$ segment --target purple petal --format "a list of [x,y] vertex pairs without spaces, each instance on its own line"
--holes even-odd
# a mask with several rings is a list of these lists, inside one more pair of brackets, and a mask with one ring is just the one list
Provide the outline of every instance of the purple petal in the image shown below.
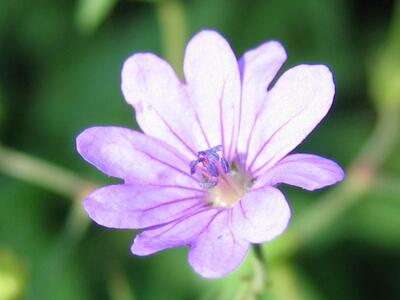
[[107,175],[124,179],[126,183],[165,185],[180,185],[190,187],[198,188],[198,184],[187,170],[189,162],[184,159],[172,148],[162,142],[135,131],[129,129],[117,127],[92,127],[81,133],[77,138],[77,147],[78,151],[84,159],[95,166]]
[[249,249],[249,243],[233,234],[229,227],[227,211],[224,211],[216,216],[204,231],[197,239],[189,253],[189,262],[195,271],[199,273],[202,276],[208,278],[216,278],[221,277],[237,269],[244,259]]
[[241,74],[242,86],[242,96],[241,117],[240,130],[238,142],[238,153],[247,153],[247,142],[257,115],[258,115],[265,101],[267,93],[267,88],[285,61],[287,56],[283,47],[279,42],[273,41],[269,41],[252,50],[246,52],[239,61],[239,65]]
[[217,33],[213,31],[202,31],[194,36],[190,41],[186,49],[184,64],[184,72],[188,87],[189,94],[192,99],[199,122],[208,140],[208,148],[222,144],[224,151],[224,157],[229,160],[231,159],[236,149],[235,149],[239,120],[240,98],[240,78],[238,66],[235,56],[227,41]]
[[334,85],[332,75],[327,66],[317,65],[299,65],[285,72],[268,94],[265,104],[256,122],[250,137],[247,161],[247,167],[252,173],[256,177],[272,166],[299,144],[308,135],[327,113],[332,103],[334,92]]
[[254,188],[260,187],[266,185],[275,185],[281,183],[283,183],[300,187],[310,191],[334,184],[344,179],[344,173],[341,167],[333,161],[319,156],[308,154],[294,154],[287,156],[280,161],[259,178],[255,183]]
[[194,191],[170,187],[135,186],[127,185],[113,185],[101,188],[90,194],[84,202],[84,207],[89,216],[97,223],[104,226],[113,228],[132,229],[143,228],[153,226],[172,221],[204,205],[203,198],[204,194]]
[[168,248],[177,247],[188,246],[192,244],[200,233],[207,227],[210,222],[219,211],[216,209],[201,209],[196,212],[180,218],[175,221],[153,229],[149,229],[137,235],[131,248],[131,253],[138,255],[149,255]]
[[247,194],[244,197],[232,210],[231,217],[231,226],[235,234],[252,243],[261,243],[272,240],[284,232],[288,224],[291,215],[289,206],[283,194],[278,189],[270,187],[252,190]]
[[127,59],[123,67],[122,74],[122,90],[125,98],[128,103],[134,106],[136,113],[136,119],[141,128],[146,134],[159,139],[178,149],[181,153],[191,158],[195,156],[198,149],[209,148],[201,129],[196,121],[196,116],[192,105],[184,84],[179,81],[174,71],[169,64],[155,55],[148,53],[140,53],[134,55]]

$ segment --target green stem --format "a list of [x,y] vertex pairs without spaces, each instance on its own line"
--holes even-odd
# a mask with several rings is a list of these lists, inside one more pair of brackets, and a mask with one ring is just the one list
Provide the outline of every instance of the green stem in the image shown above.
[[383,106],[378,108],[377,122],[374,130],[370,137],[367,141],[361,152],[354,162],[352,167],[360,167],[364,166],[376,171],[382,165],[394,147],[398,137],[400,121],[400,111],[396,108],[387,106]]
[[[272,287],[272,294],[278,299],[303,300],[310,299],[310,293],[311,289],[315,293],[313,286],[309,284],[305,286],[303,281],[304,279],[300,275],[293,264],[289,261],[281,262],[275,265],[271,266],[271,275],[274,279]],[[314,297],[311,299],[315,299]]]
[[86,232],[90,224],[89,220],[83,212],[80,200],[81,196],[77,196],[80,198],[73,201],[62,230],[54,241],[53,245],[49,247],[47,254],[44,254],[43,261],[40,266],[34,269],[29,283],[27,289],[27,299],[37,298],[42,299],[48,294],[47,285],[54,285],[59,278],[58,276],[54,276],[54,270],[57,270],[57,274],[63,274],[68,269],[68,265],[74,262],[73,260],[80,241]]
[[262,246],[259,244],[254,244],[253,247],[255,254],[256,259],[260,262],[260,263],[265,264],[265,259],[264,254],[262,250]]
[[131,287],[130,287],[128,278],[127,278],[126,274],[118,264],[114,262],[113,266],[108,273],[109,273],[108,287],[109,291],[110,299],[115,300],[135,300],[134,294]]
[[266,260],[264,254],[262,250],[262,245],[258,244],[254,244],[253,247],[255,254],[255,258],[253,264],[253,279],[250,285],[254,300],[255,299],[262,294],[266,286]]
[[396,195],[400,195],[400,178],[398,177],[391,177],[380,174],[375,180],[375,185],[373,190],[374,194],[379,195],[385,194],[391,196]]
[[157,8],[157,15],[159,20],[164,54],[166,58],[171,64],[181,79],[183,78],[183,71],[182,65],[185,45],[187,37],[187,23],[185,10],[182,1],[178,0],[165,0],[163,1],[158,1],[156,6]]
[[4,173],[10,176],[39,186],[68,198],[73,199],[83,191],[88,188],[94,186],[94,184],[80,177],[72,172],[45,161],[0,145],[0,170]]

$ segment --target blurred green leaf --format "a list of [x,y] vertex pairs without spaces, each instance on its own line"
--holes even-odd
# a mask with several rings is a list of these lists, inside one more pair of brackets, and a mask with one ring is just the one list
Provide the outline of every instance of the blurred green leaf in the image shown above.
[[397,48],[398,48],[396,52],[388,51],[382,48],[369,64],[370,88],[370,92],[374,102],[378,105],[388,105],[392,107],[400,107],[400,42]]
[[156,5],[160,28],[162,33],[161,36],[165,58],[172,66],[179,77],[179,78],[183,79],[183,61],[186,41],[187,39],[188,24],[186,14],[186,10],[182,0],[169,0],[165,1],[159,1]]
[[25,286],[25,272],[21,262],[10,249],[0,248],[0,300],[9,300],[18,299],[22,296]]
[[113,268],[114,268],[110,273],[110,277],[108,281],[109,287],[109,292],[111,300],[134,300],[136,299],[132,290],[131,286],[129,285],[129,281],[126,275],[127,275],[121,268],[117,268],[114,264]]
[[[27,295],[25,299],[87,299],[85,284],[86,280],[82,275],[80,264],[74,264],[67,247],[54,248],[58,240],[63,239],[60,234],[64,219],[62,213],[63,201],[56,201],[42,191],[25,184],[0,176],[0,183],[2,194],[0,198],[0,244],[14,250],[17,257],[22,261],[26,261],[27,277]],[[38,276],[38,274],[45,274],[45,276]]]
[[400,1],[397,1],[394,9],[390,28],[385,41],[380,46],[376,51],[371,60],[367,62],[370,91],[372,98],[377,105],[387,105],[396,107],[398,109],[400,106]]
[[5,113],[4,110],[4,100],[2,91],[1,86],[0,84],[0,128],[1,128],[3,124],[4,114]]
[[277,264],[267,265],[267,274],[269,277],[269,283],[262,298],[262,299],[267,300],[320,300],[324,299],[316,287],[307,276],[303,273],[290,262],[281,262]]
[[50,229],[48,225],[51,221],[51,216],[47,215],[46,207],[53,200],[47,199],[44,192],[32,187],[5,177],[1,174],[0,179],[1,192],[0,203],[0,243],[14,250],[16,254],[20,259],[35,263],[39,262],[43,253],[48,246],[51,238],[51,233],[54,229]]
[[357,208],[352,213],[351,219],[348,221],[348,225],[355,238],[374,244],[379,247],[384,247],[390,250],[400,249],[400,207],[399,194],[391,194],[393,195],[383,194],[379,195],[375,193],[366,197]]
[[[189,19],[195,32],[204,28],[215,28],[223,33],[232,44],[235,52],[239,56],[245,51],[255,47],[268,40],[275,39],[281,42],[288,52],[288,63],[282,68],[286,69],[295,64],[304,63],[320,63],[328,65],[332,70],[338,87],[336,93],[342,96],[335,99],[344,105],[349,96],[361,96],[357,93],[364,91],[354,88],[362,82],[364,67],[363,62],[360,58],[360,52],[364,51],[362,43],[355,43],[351,28],[353,19],[348,14],[348,4],[344,1],[293,0],[289,3],[279,0],[261,1],[203,0],[190,2],[188,7]],[[352,101],[357,101],[353,97]]]
[[13,17],[17,14],[22,2],[21,0],[4,0],[0,1],[0,39],[4,33],[7,29],[7,25]]
[[111,13],[113,8],[116,4],[118,0],[79,0],[78,5],[76,10],[75,19],[76,24],[81,31],[86,34],[91,33],[98,28],[101,24]]
[[[130,55],[141,50],[159,52],[159,45],[154,39],[149,37],[156,35],[156,19],[154,15],[144,14],[139,18],[122,23],[118,26],[118,35],[113,29],[94,34],[92,38],[83,44],[78,42],[69,46],[49,68],[43,70],[44,74],[35,99],[37,103],[30,117],[28,132],[23,141],[28,148],[38,149],[53,161],[71,166],[79,166],[100,179],[106,179],[99,172],[83,163],[75,149],[75,137],[87,127],[99,125],[110,125],[130,127],[135,127],[133,109],[124,101],[120,88],[120,74],[123,62]],[[46,145],[44,149],[38,144],[38,140],[45,141]]]

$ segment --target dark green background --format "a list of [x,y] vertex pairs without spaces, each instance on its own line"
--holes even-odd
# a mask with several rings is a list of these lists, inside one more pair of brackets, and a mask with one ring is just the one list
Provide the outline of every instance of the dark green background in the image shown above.
[[[122,63],[132,52],[147,51],[163,55],[160,26],[154,2],[119,1],[104,21],[89,34],[76,24],[77,1],[63,0],[0,0],[0,131],[2,144],[50,161],[104,184],[112,181],[84,162],[75,151],[75,138],[80,131],[93,125],[118,125],[135,128],[134,113],[124,101],[120,89],[120,74]],[[133,257],[128,250],[135,233],[109,230],[98,226],[90,226],[87,232],[76,238],[65,230],[65,223],[72,201],[51,192],[0,174],[0,300],[1,296],[1,274],[12,274],[21,288],[16,299],[124,299],[127,287],[136,299],[200,299],[205,296],[215,300],[214,294],[224,283],[230,291],[235,289],[228,279],[222,282],[203,280],[189,268],[186,258],[186,249],[174,249],[149,257]],[[193,0],[183,2],[187,13],[189,36],[204,28],[215,28],[227,38],[238,56],[268,39],[282,41],[289,55],[285,68],[301,63],[321,63],[329,65],[333,71],[336,83],[336,99],[330,114],[300,149],[333,158],[346,168],[373,128],[376,113],[368,92],[367,67],[375,52],[385,40],[394,6],[393,1],[329,0],[250,0]],[[400,299],[400,209],[399,194],[389,191],[385,193],[371,193],[339,218],[320,239],[292,259],[290,264],[304,293],[299,299]],[[304,209],[313,205],[324,192],[310,193],[286,187],[286,193],[293,208],[293,218]],[[383,171],[399,178],[400,170],[399,141]],[[262,299],[283,299],[268,291]]]

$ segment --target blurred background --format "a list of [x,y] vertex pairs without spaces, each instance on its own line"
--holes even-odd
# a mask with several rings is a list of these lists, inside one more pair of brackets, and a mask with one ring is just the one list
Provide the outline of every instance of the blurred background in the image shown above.
[[[307,299],[400,299],[400,137],[399,130],[400,86],[400,1],[322,0],[198,0],[176,1],[82,0],[0,0],[0,300],[19,299],[280,299],[286,300]],[[336,80],[336,99],[330,114],[298,150],[331,157],[345,167],[348,179],[339,186],[315,193],[284,187],[294,213],[288,233],[263,247],[266,271],[261,271],[251,254],[237,272],[221,280],[204,280],[192,271],[186,260],[187,249],[173,249],[148,257],[130,256],[129,247],[135,232],[111,230],[94,225],[82,211],[81,200],[95,186],[114,182],[83,161],[75,151],[75,138],[82,129],[96,125],[116,125],[137,128],[131,108],[124,102],[120,89],[120,73],[123,62],[129,55],[139,51],[154,52],[166,58],[180,71],[183,48],[188,38],[203,28],[215,28],[229,40],[237,56],[269,39],[281,40],[289,54],[284,70],[298,63],[322,63],[331,66]]]

